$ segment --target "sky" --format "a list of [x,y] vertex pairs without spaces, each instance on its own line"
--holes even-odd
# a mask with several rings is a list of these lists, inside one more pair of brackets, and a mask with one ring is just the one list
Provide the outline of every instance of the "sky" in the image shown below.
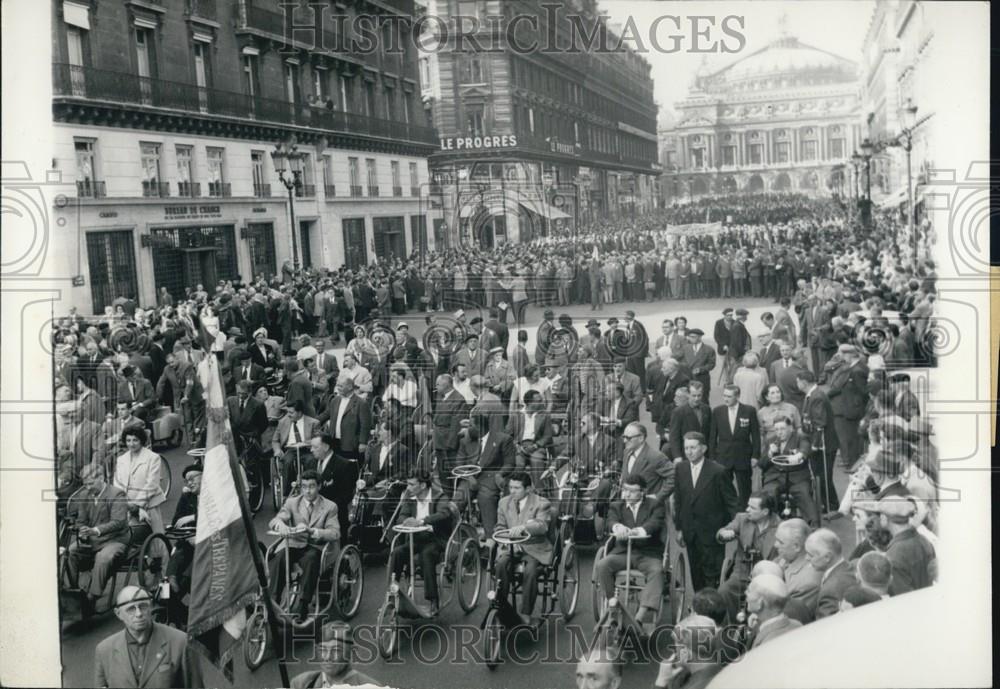
[[[862,44],[875,4],[873,0],[792,0],[781,2],[766,0],[731,2],[636,0],[599,0],[599,8],[607,11],[610,23],[619,22],[624,25],[630,16],[645,39],[657,18],[664,15],[680,17],[682,30],[678,32],[672,20],[662,20],[656,32],[660,46],[666,49],[674,44],[668,37],[679,34],[684,36],[680,51],[671,53],[657,52],[647,39],[645,57],[651,65],[654,82],[654,97],[660,106],[661,114],[685,97],[695,74],[704,58],[710,71],[721,68],[760,49],[779,36],[783,16],[787,32],[806,44],[829,51],[855,61],[860,61]],[[745,37],[745,46],[738,53],[692,53],[691,20],[692,16],[708,16],[716,18],[707,40],[709,44],[720,41],[735,49],[737,40],[722,31],[721,24],[726,16],[744,17],[742,29],[736,19],[728,19],[728,27]],[[709,26],[707,20],[699,20],[702,26]],[[702,45],[707,39],[699,39]]]

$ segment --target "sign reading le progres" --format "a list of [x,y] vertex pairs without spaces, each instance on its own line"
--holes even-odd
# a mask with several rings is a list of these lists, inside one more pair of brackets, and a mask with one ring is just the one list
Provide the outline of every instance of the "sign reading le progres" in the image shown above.
[[518,144],[516,135],[506,135],[466,137],[453,137],[441,138],[441,150],[472,150],[516,147]]

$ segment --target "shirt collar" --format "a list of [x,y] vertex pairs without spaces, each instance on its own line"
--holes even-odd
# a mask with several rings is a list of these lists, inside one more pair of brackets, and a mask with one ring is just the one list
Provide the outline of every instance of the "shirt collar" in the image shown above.
[[152,636],[153,628],[151,625],[144,639],[137,639],[127,628],[125,631],[126,644],[130,645],[143,646],[148,644]]

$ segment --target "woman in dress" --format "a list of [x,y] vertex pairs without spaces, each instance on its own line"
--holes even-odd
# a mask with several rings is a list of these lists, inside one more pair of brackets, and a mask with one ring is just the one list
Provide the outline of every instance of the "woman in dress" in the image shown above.
[[794,429],[798,431],[801,427],[801,415],[797,408],[790,403],[784,401],[781,389],[778,385],[773,384],[766,387],[764,394],[764,405],[758,411],[758,418],[761,435],[761,447],[767,447],[775,439],[774,424],[777,419],[786,417],[792,420]]

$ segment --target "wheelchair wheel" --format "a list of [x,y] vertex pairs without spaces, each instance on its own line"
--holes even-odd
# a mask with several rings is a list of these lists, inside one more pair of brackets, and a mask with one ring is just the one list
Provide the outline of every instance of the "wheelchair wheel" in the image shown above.
[[503,634],[503,628],[496,609],[491,609],[488,613],[483,625],[483,654],[487,666],[490,670],[494,670],[500,662]]
[[364,587],[364,574],[361,553],[355,545],[347,545],[341,551],[333,564],[331,581],[331,608],[333,613],[344,620],[349,620],[357,614],[362,598]]
[[[451,566],[450,571],[459,604],[464,612],[471,612],[477,605],[480,595],[482,579],[482,564],[477,541],[467,537],[462,543],[457,552],[457,557]],[[439,582],[439,590],[443,590],[448,570],[447,566],[441,570]]]
[[[161,584],[165,583],[167,579],[166,568],[172,546],[171,542],[162,534],[151,534],[142,544],[137,561],[137,570],[138,584],[153,593],[154,600],[159,601]],[[168,554],[163,556],[163,552]],[[155,546],[159,543],[160,547]]]
[[160,487],[162,490],[164,495],[169,497],[172,483],[172,478],[170,466],[166,459],[161,454],[160,459]]
[[672,572],[669,596],[670,614],[673,622],[681,619],[688,614],[691,604],[688,594],[688,567],[686,553],[679,552]]
[[597,565],[604,556],[606,549],[602,546],[595,555],[592,573],[591,584],[592,611],[595,623],[600,623],[602,615],[602,608],[605,598],[602,592],[597,573]]
[[380,655],[387,660],[393,656],[397,648],[398,636],[397,614],[394,602],[388,601],[379,609],[376,625],[376,639]]
[[557,571],[558,583],[559,606],[565,622],[569,622],[575,614],[577,607],[579,596],[580,567],[575,548],[571,543],[564,548]]
[[262,606],[257,606],[248,620],[243,640],[243,653],[245,664],[250,671],[255,671],[263,662],[269,642],[269,626]]
[[262,508],[265,492],[264,479],[258,462],[248,462],[244,466],[246,476],[249,488],[248,500],[251,511],[255,514]]
[[276,457],[271,464],[271,483],[272,503],[275,510],[280,510],[283,503],[284,489],[284,477]]

